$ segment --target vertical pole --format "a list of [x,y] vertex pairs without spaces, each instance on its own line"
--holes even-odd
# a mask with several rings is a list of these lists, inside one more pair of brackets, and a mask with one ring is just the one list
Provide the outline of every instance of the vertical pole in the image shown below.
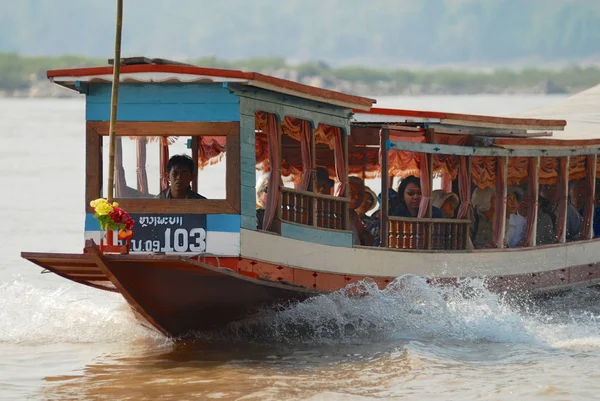
[[500,235],[498,241],[496,245],[497,248],[504,248],[504,243],[506,236],[506,218],[507,206],[506,202],[507,194],[507,183],[508,161],[508,157],[502,156],[503,157],[498,157],[496,166],[497,170],[497,174],[500,173],[502,174],[503,186],[501,195],[500,193],[495,196],[500,196],[502,200],[501,204],[502,206],[500,210],[496,210],[496,218],[500,218]]
[[193,192],[198,192],[198,173],[199,169],[198,165],[199,161],[199,143],[201,138],[198,136],[193,136],[191,139],[191,147],[192,159],[194,163],[194,167],[192,183],[191,183]]
[[533,225],[532,236],[529,245],[532,247],[536,246],[537,228],[538,215],[539,211],[538,203],[539,173],[540,161],[540,157],[536,157],[529,160],[529,163],[534,163],[533,176],[531,180],[534,184],[534,187],[529,190],[530,195],[529,204],[529,210],[528,214],[533,214]]
[[123,0],[117,0],[117,7],[116,28],[114,52],[113,75],[110,118],[109,129],[109,154],[108,177],[107,199],[109,203],[113,201],[114,185],[115,153],[115,129],[117,116],[118,98],[119,83],[121,59],[121,44],[122,20]]
[[568,206],[569,202],[568,198],[569,182],[569,175],[570,157],[566,156],[564,159],[564,168],[560,168],[562,167],[561,161],[559,159],[559,173],[561,174],[564,181],[564,191],[559,198],[560,200],[562,196],[562,201],[559,205],[559,215],[564,215],[564,220],[562,223],[562,233],[559,239],[560,243],[566,243],[566,236],[568,217]]
[[[433,153],[427,153],[422,155],[427,158],[428,168],[429,177],[421,177],[421,179],[427,179],[429,187],[429,195],[431,196],[432,189],[433,185]],[[430,222],[425,225],[427,228],[425,249],[431,249],[432,237],[433,223]],[[428,127],[425,131],[425,143],[434,143],[434,129]],[[428,210],[427,208],[426,218],[432,218],[432,200],[430,199],[428,203]]]
[[388,248],[389,235],[388,212],[389,205],[388,204],[388,173],[388,157],[387,142],[389,138],[389,130],[383,127],[380,131],[380,149],[381,159],[380,163],[381,181],[381,194],[380,217],[380,241],[381,247]]
[[585,161],[589,162],[591,158],[591,165],[588,169],[588,174],[592,175],[592,184],[588,191],[589,195],[587,202],[590,202],[592,206],[591,210],[591,214],[589,226],[589,230],[585,239],[594,239],[594,223],[596,188],[596,178],[597,158],[597,154],[593,154]]
[[[341,128],[339,133],[344,136],[342,141],[343,147],[343,152],[345,168],[345,172],[346,176],[341,178],[346,181],[344,197],[349,199],[350,191],[348,181],[349,174],[348,167],[348,137],[350,133],[346,130],[350,129],[347,125],[342,132]],[[343,205],[344,221],[344,225],[343,229],[348,231],[352,230],[349,216],[350,204],[344,201]]]
[[[312,170],[311,175],[311,189],[313,193],[316,191],[316,158],[317,160],[315,137],[315,132],[316,128],[311,121],[311,135],[310,139],[311,153],[312,156],[311,161],[311,166]],[[318,220],[317,207],[318,207],[317,198],[313,196],[311,200],[312,204],[312,225],[316,228]]]

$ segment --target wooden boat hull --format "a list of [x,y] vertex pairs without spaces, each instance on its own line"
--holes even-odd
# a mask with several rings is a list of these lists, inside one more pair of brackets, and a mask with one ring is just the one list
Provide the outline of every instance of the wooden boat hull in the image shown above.
[[[101,254],[92,241],[88,241],[85,253],[72,255],[23,253],[24,258],[67,279],[96,288],[121,293],[141,322],[168,336],[180,336],[190,332],[216,329],[249,316],[261,309],[298,302],[312,296],[342,289],[348,285],[368,278],[374,280],[382,290],[397,277],[414,271],[404,271],[396,265],[397,274],[386,276],[377,275],[337,273],[333,265],[326,272],[327,264],[320,270],[262,261],[257,258],[239,257],[222,258],[202,256],[190,257],[164,255],[132,255]],[[600,282],[600,263],[589,263],[546,269],[547,262],[542,261],[539,267],[527,272],[515,273],[504,267],[505,274],[492,273],[491,266],[479,267],[480,272],[487,270],[487,275],[438,273],[418,274],[434,285],[454,285],[467,278],[485,278],[486,287],[495,292],[544,292],[564,289],[572,286],[591,285]],[[410,260],[409,254],[392,252],[398,260]],[[344,249],[330,249],[329,256],[344,259],[335,253]],[[355,253],[373,250],[353,249],[354,257],[360,262],[360,255]],[[414,270],[425,272],[428,267],[421,265]],[[269,256],[277,258],[277,253],[274,249]],[[302,252],[301,246],[295,245],[296,252]],[[299,260],[292,250],[288,250],[292,257]],[[521,250],[521,258],[527,260],[526,254]],[[464,260],[468,259],[467,254],[461,254]],[[353,266],[345,265],[348,272]],[[488,264],[492,263],[489,253]]]

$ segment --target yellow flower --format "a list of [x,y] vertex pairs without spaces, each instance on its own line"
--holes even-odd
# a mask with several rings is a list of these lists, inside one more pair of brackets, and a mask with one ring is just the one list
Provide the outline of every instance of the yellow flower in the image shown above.
[[103,203],[99,204],[95,207],[95,209],[96,213],[100,216],[109,214],[114,210],[112,206],[106,202]]
[[119,204],[117,202],[113,202],[112,206],[115,208],[119,206]]
[[90,202],[90,206],[94,208],[95,208],[100,204],[107,201],[103,198],[99,198]]

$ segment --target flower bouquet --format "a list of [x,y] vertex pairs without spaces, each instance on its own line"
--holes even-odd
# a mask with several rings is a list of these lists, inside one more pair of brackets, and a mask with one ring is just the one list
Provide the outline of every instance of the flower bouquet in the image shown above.
[[[112,232],[119,230],[118,231],[118,239],[127,241],[127,253],[129,248],[129,241],[133,235],[133,227],[135,222],[127,212],[119,207],[118,203],[115,202],[111,204],[105,198],[100,198],[90,202],[90,206],[94,209],[94,217],[99,221],[101,229],[107,231],[107,250],[110,250],[110,248],[113,244]],[[101,243],[101,249],[105,246]]]

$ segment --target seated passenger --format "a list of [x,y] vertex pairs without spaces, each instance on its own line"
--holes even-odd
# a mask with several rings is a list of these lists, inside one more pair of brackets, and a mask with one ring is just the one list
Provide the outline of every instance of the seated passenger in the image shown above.
[[507,192],[506,228],[506,233],[505,238],[507,247],[511,248],[523,246],[526,234],[526,219],[522,216],[518,214],[518,208],[523,198],[523,194],[519,187],[510,187]]
[[432,204],[441,210],[444,218],[454,218],[456,215],[455,211],[459,204],[459,199],[457,195],[452,192],[448,193],[443,190],[433,190],[432,193]]
[[[554,232],[557,232],[557,223],[558,203],[559,197],[557,191],[556,185],[542,185],[540,192],[540,197],[539,202],[541,211],[549,215],[552,221]],[[566,220],[566,242],[577,240],[580,238],[581,233],[581,229],[583,225],[583,219],[576,209],[567,201]]]
[[[578,212],[583,219],[585,216],[585,212],[586,204],[589,197],[585,178],[574,182],[569,187],[569,202]],[[593,236],[596,237],[600,235],[600,208],[596,205],[594,206],[593,225]]]
[[175,155],[170,158],[167,164],[167,169],[170,186],[158,195],[158,199],[206,199],[205,197],[193,191],[190,186],[191,181],[193,177],[194,167],[194,162],[190,156],[182,154],[183,155]]
[[368,216],[367,213],[374,209],[377,205],[377,197],[373,191],[369,187],[365,186],[365,190],[363,198],[363,202],[361,204],[356,210],[360,218],[367,224],[372,220],[371,216]]
[[[549,215],[538,210],[537,216],[536,231],[536,245],[542,245],[551,244],[555,242],[555,235],[553,226],[552,221]],[[524,199],[520,204],[518,210],[518,214],[526,218],[527,218],[529,211],[529,199]]]
[[363,202],[365,190],[364,181],[357,177],[349,177],[349,188],[350,198],[349,211],[350,223],[353,234],[353,240],[355,245],[365,245],[369,246],[373,245],[374,239],[372,235],[365,225],[356,211],[356,209],[360,207]]
[[488,187],[484,189],[476,188],[472,195],[472,204],[474,209],[475,221],[474,232],[472,240],[474,248],[478,249],[494,247],[493,240],[495,208],[495,188]]
[[314,188],[314,192],[320,194],[328,195],[332,195],[332,190],[334,186],[335,181],[329,178],[329,174],[326,168],[318,167],[316,170],[316,180]]
[[[399,199],[398,206],[391,210],[390,215],[392,216],[405,217],[418,217],[419,208],[422,197],[420,179],[414,176],[407,176],[400,184],[398,190],[398,197]],[[443,214],[441,210],[436,207],[432,207],[432,218],[443,218]]]
[[260,178],[257,184],[256,189],[256,206],[257,228],[262,229],[265,212],[267,200],[268,186],[268,182],[270,174],[271,173],[267,173]]

